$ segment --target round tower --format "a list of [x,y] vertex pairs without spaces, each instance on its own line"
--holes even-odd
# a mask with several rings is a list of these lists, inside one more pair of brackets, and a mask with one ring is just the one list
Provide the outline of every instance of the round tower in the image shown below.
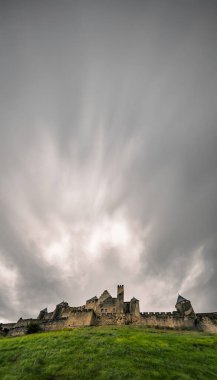
[[177,301],[175,306],[177,310],[182,316],[187,316],[185,317],[191,316],[195,316],[195,313],[191,304],[190,300],[185,299],[185,298],[180,295],[178,295]]

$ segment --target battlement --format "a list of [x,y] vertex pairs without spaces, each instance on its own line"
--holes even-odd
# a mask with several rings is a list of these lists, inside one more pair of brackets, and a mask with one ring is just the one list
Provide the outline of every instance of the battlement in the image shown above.
[[124,285],[118,285],[117,288],[117,299],[119,303],[122,302],[124,302]]
[[76,312],[79,311],[77,312],[84,311],[86,310],[85,306],[81,306],[79,307],[69,307],[70,311],[72,312]]
[[6,334],[10,336],[23,335],[26,333],[29,323],[33,322],[37,323],[42,331],[60,330],[66,328],[71,328],[84,326],[101,325],[139,325],[164,328],[195,328],[206,331],[217,332],[217,312],[207,313],[201,313],[195,314],[190,301],[179,295],[175,306],[178,311],[162,312],[140,312],[139,304],[139,300],[134,297],[129,301],[124,302],[124,285],[117,285],[117,297],[112,297],[108,291],[104,290],[100,297],[95,296],[85,302],[87,304],[77,307],[69,306],[68,302],[63,301],[55,306],[54,312],[48,312],[47,307],[40,311],[37,319],[30,318],[26,319],[20,318],[16,323],[0,324],[1,334]]
[[91,309],[85,309],[87,308],[81,309],[78,308],[74,310],[70,310],[71,315],[72,313],[75,314],[87,313],[93,310]]
[[174,316],[172,317],[176,316],[178,317],[181,315],[178,312],[174,311],[172,312],[142,312],[139,314],[143,317],[155,316],[159,317],[170,316]]

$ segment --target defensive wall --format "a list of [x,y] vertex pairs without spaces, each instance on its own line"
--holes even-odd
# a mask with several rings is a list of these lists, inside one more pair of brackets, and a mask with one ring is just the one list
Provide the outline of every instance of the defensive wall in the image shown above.
[[42,331],[60,330],[66,328],[71,328],[89,326],[118,325],[131,325],[166,328],[181,329],[185,328],[196,329],[206,331],[213,333],[217,333],[217,312],[209,313],[195,313],[190,301],[179,295],[175,306],[177,311],[167,312],[144,312],[140,313],[139,306],[139,301],[134,297],[128,302],[124,302],[124,286],[122,285],[117,287],[117,298],[112,297],[106,289],[98,299],[96,296],[89,300],[87,300],[85,305],[77,307],[71,307],[64,301],[57,305],[53,312],[48,312],[46,308],[41,310],[37,318],[20,319],[15,323],[0,324],[0,332],[9,336],[16,336],[26,334],[29,323],[37,323]]

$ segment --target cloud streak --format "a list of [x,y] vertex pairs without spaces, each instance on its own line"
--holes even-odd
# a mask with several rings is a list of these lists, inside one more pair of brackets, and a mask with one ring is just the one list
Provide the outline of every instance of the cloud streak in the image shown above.
[[39,308],[52,307],[64,298],[73,305],[82,304],[86,299],[107,288],[114,292],[117,282],[126,284],[126,297],[135,296],[140,299],[142,310],[173,310],[178,290],[191,299],[196,311],[215,311],[217,307],[215,291],[217,263],[216,215],[217,173],[216,169],[217,149],[216,107],[217,89],[216,77],[217,55],[216,5],[214,1],[203,2],[175,1],[126,1],[104,2],[66,1],[20,2],[19,8],[13,1],[1,1],[1,44],[0,183],[0,320],[10,320],[37,315]]

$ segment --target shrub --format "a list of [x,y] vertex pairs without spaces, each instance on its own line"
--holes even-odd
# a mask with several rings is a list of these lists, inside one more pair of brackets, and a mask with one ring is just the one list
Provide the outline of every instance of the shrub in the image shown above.
[[26,334],[31,334],[36,333],[41,331],[41,329],[40,325],[36,322],[30,322],[27,327]]

